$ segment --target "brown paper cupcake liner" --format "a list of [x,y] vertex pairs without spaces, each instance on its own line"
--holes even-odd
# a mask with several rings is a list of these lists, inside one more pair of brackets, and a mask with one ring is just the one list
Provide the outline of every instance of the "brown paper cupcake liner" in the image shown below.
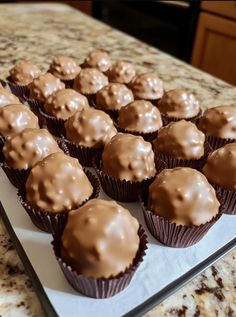
[[206,135],[206,139],[207,141],[210,145],[213,151],[214,150],[215,150],[224,146],[227,144],[232,143],[236,143],[236,139],[222,138]]
[[24,94],[25,95],[29,94],[29,86],[27,85],[18,85],[14,83],[11,79],[11,77],[7,77],[6,79],[7,84],[9,87],[12,93],[21,98],[24,98]]
[[2,149],[5,143],[5,137],[0,135],[0,151],[2,151]]
[[164,153],[162,153],[158,151],[154,151],[156,157],[157,157],[165,162],[168,168],[183,167],[189,167],[194,169],[201,170],[205,163],[209,154],[212,150],[208,143],[206,142],[205,141],[204,148],[204,155],[199,159],[193,160],[195,159],[190,160],[178,159],[170,156]]
[[[136,182],[118,179],[114,177],[108,175],[103,172],[101,168],[101,163],[100,156],[98,155],[93,158],[93,166],[99,178],[102,187],[104,191],[107,195],[115,200],[122,202],[133,202],[138,201],[139,194],[146,188],[151,184],[155,177],[149,178],[144,180],[140,182]],[[157,171],[158,173],[166,167],[166,166],[161,160],[157,160],[156,165]]]
[[223,188],[218,185],[211,183],[211,184],[218,193],[219,191],[220,196],[222,197],[222,201],[223,213],[225,214],[232,215],[236,215],[236,191],[231,191]]
[[[147,190],[139,197],[145,221],[148,228],[153,237],[163,244],[170,247],[183,248],[191,246],[195,244],[203,238],[203,237],[208,231],[219,219],[222,215],[223,207],[221,204],[218,214],[208,222],[204,224],[197,226],[188,226],[178,225],[167,220],[155,214],[155,213],[148,209],[147,204]],[[218,198],[221,202],[220,196],[217,195]]]
[[131,134],[137,136],[142,136],[145,141],[149,141],[150,142],[156,138],[158,134],[158,131],[147,133],[140,132],[128,130],[128,129],[121,128],[117,123],[117,122],[114,121],[114,125],[116,128],[118,132],[126,133]]
[[143,261],[146,254],[147,246],[148,241],[144,229],[140,226],[138,233],[140,240],[139,248],[131,266],[123,272],[116,276],[108,278],[90,278],[82,275],[73,270],[70,266],[66,264],[60,256],[61,239],[61,235],[59,234],[54,235],[53,238],[52,244],[55,255],[63,273],[71,286],[77,291],[89,297],[96,298],[108,298],[113,296],[125,289],[130,283],[136,271],[140,265]]
[[171,117],[162,113],[161,113],[163,124],[163,126],[165,126],[169,124],[171,122],[176,122],[182,120],[190,121],[196,124],[198,120],[201,116],[202,115],[202,111],[201,108],[199,112],[196,116],[189,118],[181,118]]
[[118,118],[119,112],[119,110],[113,110],[105,109],[97,104],[96,103],[96,95],[92,95],[94,96],[90,97],[90,105],[94,108],[98,110],[100,110],[108,114],[114,122],[116,122]]
[[43,108],[43,102],[39,100],[33,99],[27,98],[29,97],[24,96],[24,100],[26,101],[29,106],[32,112],[33,112],[38,116],[40,116],[39,112],[40,111],[38,110]]
[[[26,202],[25,198],[26,194],[25,189],[25,185],[19,189],[18,194],[18,198],[21,204],[24,208],[30,217],[33,224],[41,230],[49,233],[53,233],[57,230],[61,230],[62,227],[64,227],[69,211],[65,212],[61,212],[55,213],[45,211],[41,211],[32,207]],[[94,176],[89,170],[84,170],[87,176],[93,187],[93,192],[91,196],[76,208],[78,208],[84,204],[87,201],[91,199],[96,198],[99,196],[100,189],[100,185],[99,181],[96,176]]]
[[43,122],[45,122],[49,132],[58,137],[61,137],[61,135],[65,135],[65,130],[64,126],[65,120],[61,119],[58,119],[52,116],[47,114],[39,107],[39,109],[38,107],[39,114],[43,120]]
[[101,154],[103,150],[103,148],[97,148],[81,146],[72,142],[71,142],[65,138],[63,138],[66,145],[68,149],[71,156],[77,158],[82,166],[91,167],[93,166],[92,161],[94,156],[97,155]]

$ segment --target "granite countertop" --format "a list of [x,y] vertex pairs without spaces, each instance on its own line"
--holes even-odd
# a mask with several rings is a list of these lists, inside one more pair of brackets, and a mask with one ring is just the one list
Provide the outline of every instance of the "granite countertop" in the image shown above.
[[[101,48],[109,51],[113,59],[120,58],[136,63],[138,71],[156,70],[163,81],[166,89],[181,87],[189,88],[198,95],[203,109],[217,105],[226,105],[235,104],[236,96],[236,88],[226,83],[196,69],[156,49],[138,41],[88,17],[66,6],[57,4],[43,4],[23,5],[1,5],[0,34],[0,77],[5,78],[8,70],[18,59],[27,58],[41,65],[43,69],[47,70],[50,61],[55,54],[71,55],[80,63],[91,48]],[[161,316],[236,316],[236,250],[234,250],[204,272],[147,314],[148,317]],[[16,317],[25,316],[44,316],[43,312],[36,295],[5,229],[0,219],[0,317],[12,316]]]

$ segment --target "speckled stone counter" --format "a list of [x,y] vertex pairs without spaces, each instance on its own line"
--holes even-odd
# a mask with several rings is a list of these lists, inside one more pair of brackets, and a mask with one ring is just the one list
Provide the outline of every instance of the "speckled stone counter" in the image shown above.
[[[212,77],[157,50],[109,27],[97,22],[82,14],[68,7],[61,5],[45,4],[41,5],[0,5],[0,78],[7,77],[7,71],[19,58],[27,58],[41,65],[45,71],[53,55],[60,54],[69,55],[81,62],[88,51],[94,48],[100,48],[108,50],[114,59],[119,58],[131,61],[137,65],[138,71],[155,70],[163,80],[167,89],[183,86],[188,88],[198,95],[203,109],[217,105],[236,104],[236,88],[222,81]],[[234,250],[161,304],[148,313],[147,317],[162,316],[236,316],[236,251]],[[17,316],[44,316],[43,312],[36,295],[13,246],[3,225],[0,220],[0,317]]]

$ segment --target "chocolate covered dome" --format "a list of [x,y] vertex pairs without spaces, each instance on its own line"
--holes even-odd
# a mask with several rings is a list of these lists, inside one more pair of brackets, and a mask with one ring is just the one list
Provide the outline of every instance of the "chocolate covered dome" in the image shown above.
[[61,89],[51,96],[48,97],[44,105],[44,109],[46,113],[59,119],[67,120],[71,115],[72,116],[75,112],[80,111],[84,108],[89,106],[87,98],[81,94],[72,89]]
[[201,118],[200,118],[198,127],[201,130],[207,135],[213,136],[221,138],[225,138],[236,139],[236,107],[230,106],[220,106],[212,108],[206,110]]
[[224,188],[229,190],[236,191],[236,144],[232,143],[233,144],[228,144],[223,147],[216,150],[209,155],[206,163],[202,170],[204,174],[210,182],[218,185]]
[[110,142],[106,144],[102,156],[102,169],[107,175],[115,177],[115,178],[133,181],[142,181],[148,178],[155,176],[156,172],[154,160],[154,155],[151,144],[145,141],[142,137],[129,134],[118,133],[117,135],[112,138]]
[[91,196],[93,192],[93,188],[82,168],[77,159],[73,158],[62,153],[53,153],[45,158],[33,167],[26,182],[26,200],[29,205],[42,211],[53,212],[65,212],[77,207]]
[[182,168],[178,167],[173,169],[165,169],[157,176],[154,182],[150,185],[149,190],[148,204],[150,209],[156,214],[178,225],[191,226],[193,225],[198,226],[207,222],[216,216],[219,210],[220,203],[218,201],[214,189],[208,182],[205,176],[196,170],[189,168]]
[[66,136],[68,140],[81,146],[92,147],[98,148],[103,146],[110,141],[110,140],[117,132],[116,128],[114,127],[113,122],[109,116],[104,112],[90,107],[86,107],[79,112],[77,112],[66,121],[65,124]]
[[30,84],[33,80],[41,75],[41,71],[38,66],[34,64],[30,61],[26,60],[22,60],[18,62],[17,63],[9,72],[11,81],[18,85],[26,85]]
[[133,79],[136,74],[135,68],[133,64],[125,61],[118,61],[112,65],[110,69],[106,73],[108,77],[110,82],[114,82],[123,84],[127,84]]
[[55,56],[53,59],[51,64],[50,65],[49,72],[53,74],[56,77],[62,80],[70,80],[74,79],[81,69],[79,65],[76,63],[74,59],[66,56]]
[[6,136],[10,136],[14,134],[14,133],[18,133],[22,131],[27,128],[39,128],[39,125],[37,116],[26,106],[22,104],[11,104],[0,108],[0,135]]
[[199,102],[195,96],[191,93],[184,89],[174,89],[168,91],[164,93],[163,97],[159,100],[158,105],[160,112],[171,117],[179,118],[182,119],[187,118],[191,118],[195,116],[199,113],[200,109]]
[[114,201],[107,201],[99,199],[93,199],[84,204],[82,207],[69,213],[68,220],[62,236],[61,256],[63,260],[71,266],[78,273],[88,277],[101,278],[107,278],[115,276],[124,271],[131,265],[139,247],[139,240],[138,231],[139,225],[137,220],[131,215],[129,211]]
[[154,132],[158,130],[162,127],[162,121],[161,116],[159,111],[151,102],[143,100],[136,100],[123,107],[120,109],[118,119],[118,125],[122,128],[131,131],[145,133],[149,133]]
[[83,63],[83,67],[97,68],[99,71],[104,72],[105,72],[110,68],[111,64],[111,60],[109,55],[107,52],[100,50],[95,50],[93,51],[92,51],[88,54]]
[[52,153],[59,152],[63,151],[58,147],[57,143],[49,132],[45,129],[26,129],[21,132],[8,137],[3,148],[3,153],[6,163],[11,167],[15,169],[25,169],[33,167],[36,163],[40,161],[45,157]]
[[125,85],[117,83],[110,83],[97,92],[96,97],[96,104],[100,107],[105,110],[119,110],[123,107],[129,103],[134,100],[133,94],[131,90],[126,87]]
[[129,85],[133,92],[134,96],[140,99],[155,100],[161,98],[164,92],[163,83],[161,79],[154,73],[143,73],[145,74],[140,74],[135,77],[134,78],[130,83],[130,85]]
[[19,103],[20,105],[20,100],[13,94],[8,90],[4,88],[1,88],[0,86],[0,108],[10,104],[15,104]]
[[166,126],[160,129],[158,135],[154,141],[153,139],[153,145],[154,149],[160,152],[168,155],[178,159],[187,159],[185,160],[200,159],[204,154],[204,149],[205,135],[191,122],[183,120],[178,121],[170,123]]

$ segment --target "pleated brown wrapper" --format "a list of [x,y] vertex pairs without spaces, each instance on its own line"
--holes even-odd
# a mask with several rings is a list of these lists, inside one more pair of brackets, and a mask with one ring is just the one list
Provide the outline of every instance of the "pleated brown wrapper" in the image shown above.
[[[122,202],[133,202],[138,201],[140,193],[152,183],[156,176],[149,178],[139,182],[131,181],[124,180],[115,178],[104,173],[101,168],[101,155],[95,155],[93,161],[93,166],[99,178],[102,187],[105,193],[110,197],[115,200]],[[157,173],[158,174],[164,169],[166,168],[166,164],[161,160],[156,160],[155,162]]]
[[107,278],[92,278],[84,276],[78,273],[70,267],[71,266],[64,262],[60,256],[61,242],[61,237],[63,230],[53,235],[53,239],[52,244],[54,252],[61,269],[68,281],[75,290],[89,297],[96,298],[106,298],[111,297],[115,295],[125,289],[130,283],[136,271],[140,265],[143,261],[146,254],[147,246],[147,236],[144,230],[140,224],[138,233],[140,240],[139,248],[135,257],[132,264],[123,272],[113,277]]
[[57,137],[62,137],[60,136],[65,135],[65,131],[64,124],[66,120],[60,119],[59,119],[44,112],[44,109],[41,107],[38,108],[39,115],[42,119],[42,120],[46,125],[46,126],[50,133]]
[[[3,170],[7,176],[12,185],[19,189],[20,188],[25,185],[27,179],[29,175],[31,169],[30,168],[26,169],[15,169],[10,167],[5,161],[2,151],[5,141],[4,137],[4,143],[2,144],[1,142],[0,153],[0,166]],[[63,151],[65,154],[69,155],[69,152],[63,140],[56,140],[59,146]]]
[[236,143],[236,139],[222,138],[206,135],[205,134],[206,138],[207,142],[208,142],[212,149],[213,150],[215,150],[224,146],[227,144],[232,143]]
[[222,199],[219,193],[217,193],[217,197],[221,204],[219,208],[219,213],[208,222],[204,224],[197,226],[194,225],[190,226],[179,225],[175,224],[164,218],[157,215],[147,207],[148,192],[147,190],[141,194],[139,198],[141,205],[145,221],[148,228],[153,237],[163,244],[169,247],[181,248],[185,248],[193,245],[200,241],[203,237],[208,231],[220,218],[222,214],[224,208],[222,204]]
[[6,83],[9,87],[12,93],[21,98],[24,98],[24,96],[29,94],[29,85],[19,85],[15,83],[12,81],[10,76],[6,78]]
[[205,142],[204,145],[204,155],[199,159],[186,160],[184,159],[178,159],[161,152],[157,151],[154,150],[155,156],[156,157],[162,160],[166,163],[167,167],[167,168],[184,167],[188,167],[193,168],[199,170],[201,170],[206,161],[209,154],[212,150],[208,142]]
[[[171,122],[176,122],[182,120],[190,121],[196,124],[198,120],[201,116],[202,115],[202,111],[201,108],[199,112],[196,116],[189,118],[181,118],[173,117],[166,115],[162,113],[161,113],[163,124],[163,126],[165,126],[169,124]],[[157,102],[157,106],[158,108],[158,104]]]
[[[25,197],[26,197],[25,186],[24,186],[19,189],[18,193],[18,198],[21,204],[25,209],[34,225],[44,232],[52,233],[52,234],[61,229],[66,221],[68,216],[69,211],[53,213],[53,212],[42,211],[32,207],[26,202]],[[81,204],[76,207],[77,208],[81,207],[85,202],[91,199],[98,198],[100,191],[100,185],[99,181],[96,176],[89,171],[88,170],[84,170],[89,180],[93,187],[93,192],[91,196]]]

